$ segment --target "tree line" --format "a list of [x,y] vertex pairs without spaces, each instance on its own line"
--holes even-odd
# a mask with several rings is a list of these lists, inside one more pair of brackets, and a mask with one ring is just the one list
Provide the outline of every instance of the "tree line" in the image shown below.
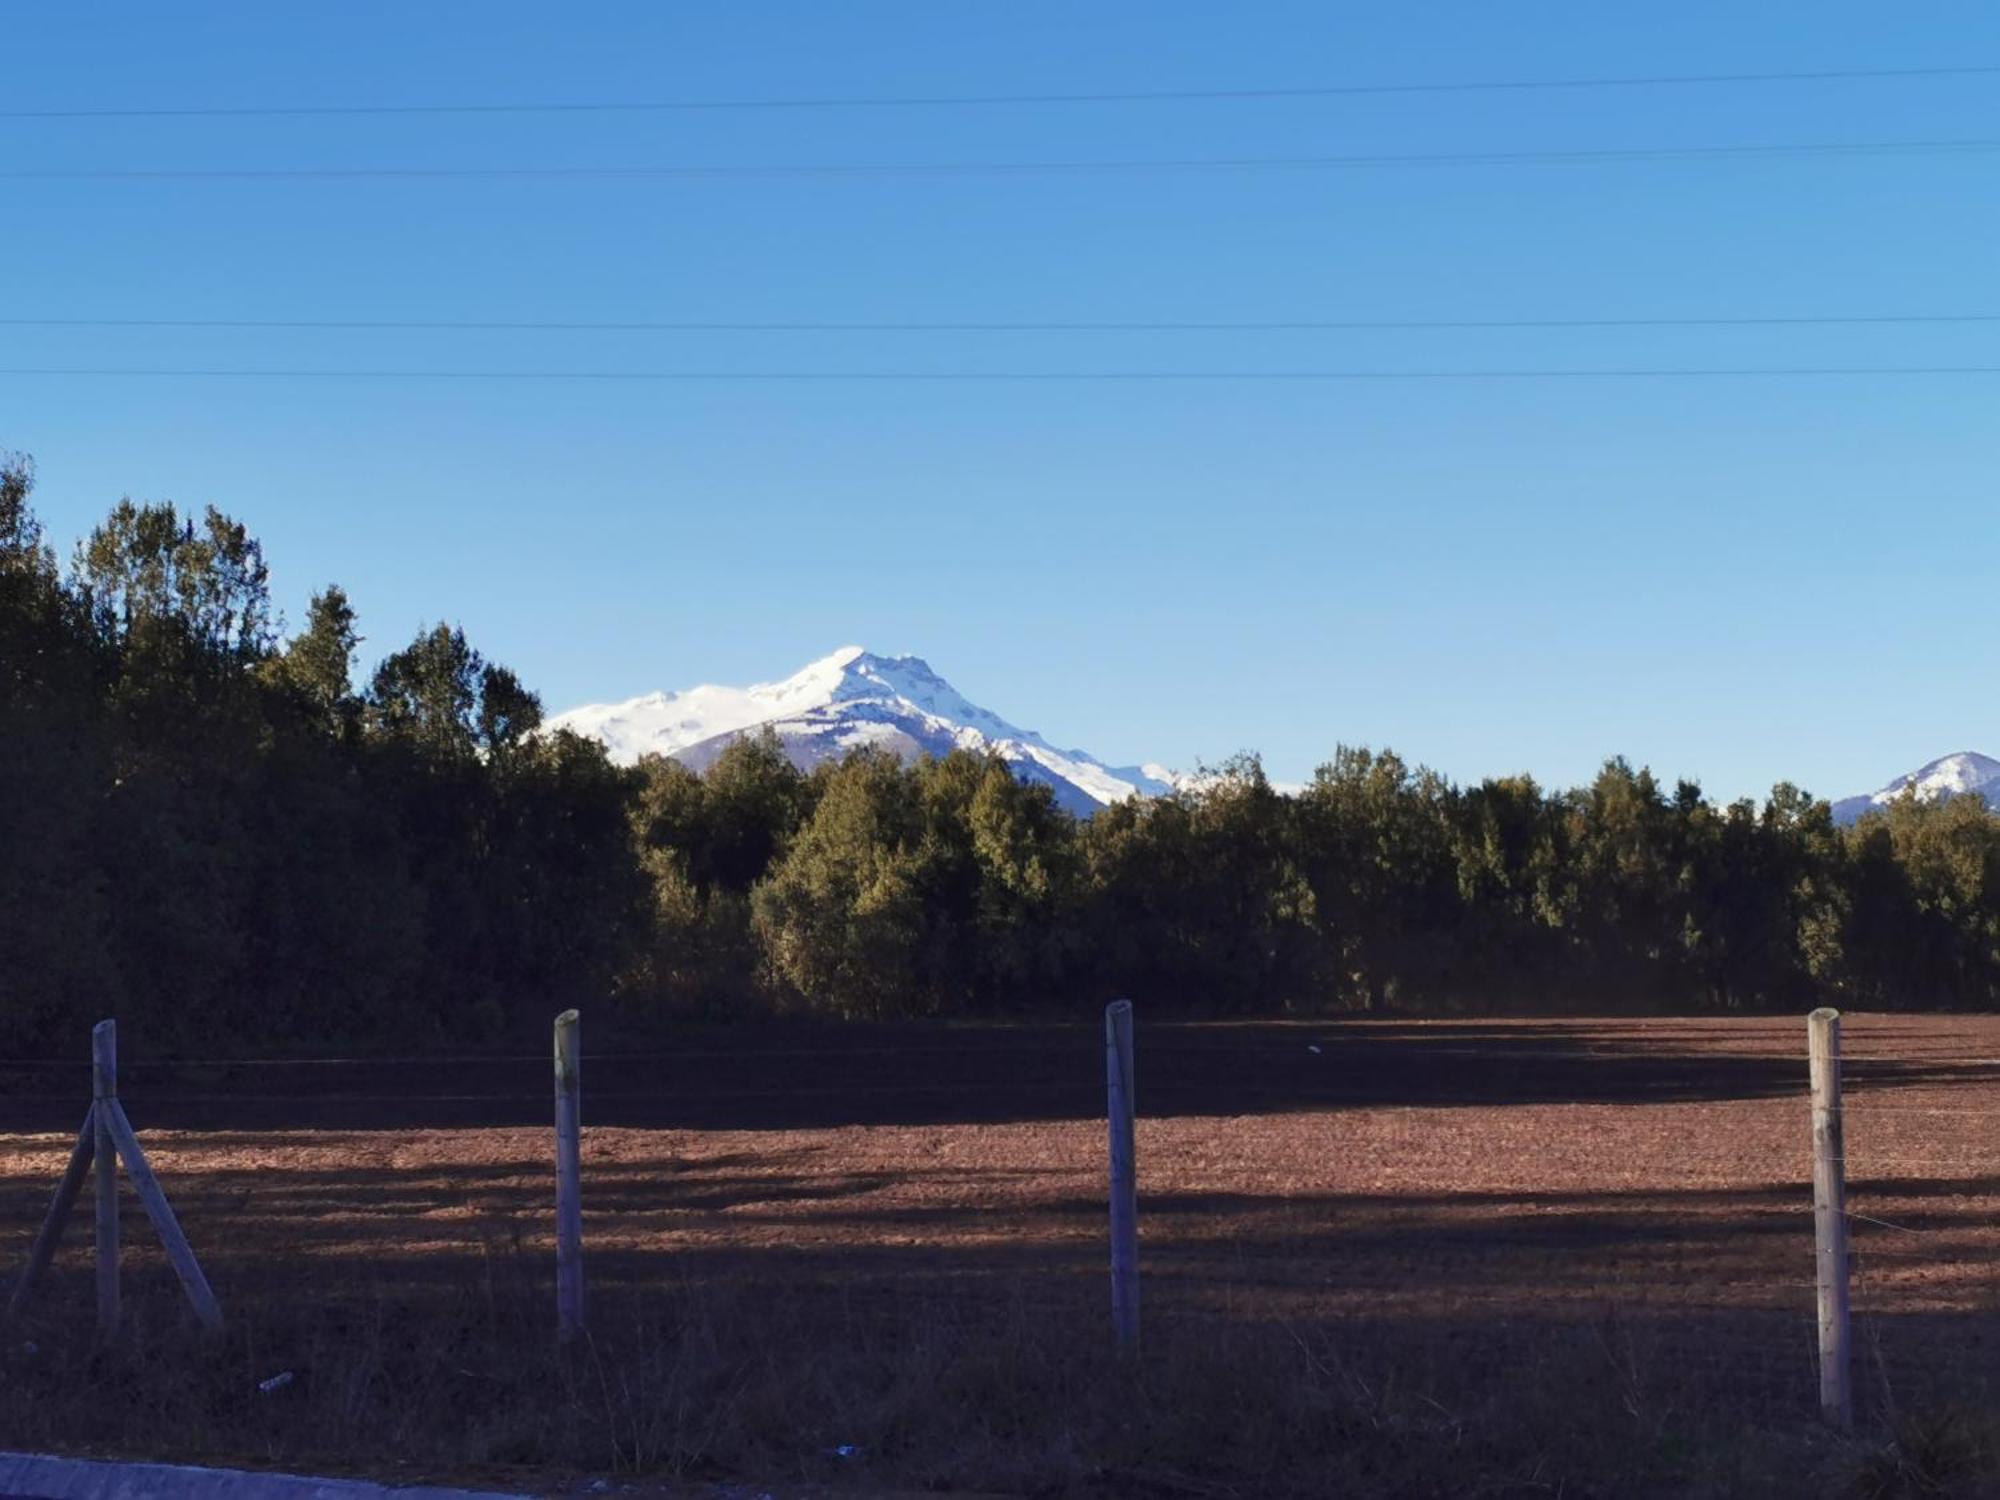
[[122,501],[61,566],[32,509],[32,466],[12,457],[0,475],[0,1046],[51,1047],[109,1012],[134,1019],[161,1049],[461,1046],[539,1033],[556,1009],[609,1002],[621,1026],[785,1014],[868,1019],[1078,1012],[1122,992],[1159,1011],[1222,1016],[1407,1009],[1469,1011],[1992,1007],[2000,1003],[2000,820],[1976,798],[1898,802],[1847,830],[1796,787],[1725,805],[1613,759],[1588,786],[1555,792],[1519,776],[1459,787],[1390,753],[1344,748],[1298,793],[1280,792],[1248,756],[1170,796],[1119,803],[1078,821],[996,759],[959,752],[910,764],[867,750],[802,773],[771,736],[741,738],[701,774],[668,759],[615,768],[596,743],[543,730],[537,696],[446,623],[427,628],[356,681],[360,627],[338,586],[315,595],[298,630],[280,628],[261,546],[235,518]]

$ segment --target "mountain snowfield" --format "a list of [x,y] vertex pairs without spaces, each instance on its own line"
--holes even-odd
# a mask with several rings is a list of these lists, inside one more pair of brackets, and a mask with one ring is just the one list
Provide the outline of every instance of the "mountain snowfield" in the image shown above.
[[[706,768],[733,738],[768,727],[776,734],[794,763],[804,769],[864,746],[876,746],[907,759],[959,749],[1000,753],[1023,779],[1049,785],[1061,806],[1081,816],[1136,795],[1160,795],[1201,781],[1157,764],[1114,767],[1079,749],[1063,749],[969,701],[917,656],[884,657],[849,645],[781,680],[742,688],[706,684],[680,693],[656,692],[622,702],[582,706],[552,717],[547,726],[600,740],[616,763],[630,765],[649,753],[670,756],[698,770]],[[1872,792],[1834,802],[1835,821],[1849,825],[1914,786],[1923,801],[1976,793],[2000,810],[2000,761],[1971,751],[1945,756]]]
[[769,727],[802,770],[867,745],[907,758],[959,749],[1000,753],[1023,779],[1048,784],[1060,804],[1081,816],[1136,795],[1157,795],[1173,790],[1174,773],[1159,765],[1113,767],[1080,750],[1056,748],[1037,733],[1019,728],[967,700],[917,656],[884,657],[850,645],[782,680],[743,688],[705,685],[677,693],[655,692],[619,703],[582,706],[552,717],[547,726],[601,740],[616,763],[630,764],[651,753],[672,757],[698,770],[707,767],[733,738]]
[[1970,751],[1945,756],[1894,780],[1876,792],[1843,799],[1832,804],[1836,823],[1851,824],[1868,812],[1885,806],[1913,786],[1920,801],[1932,801],[1970,793],[1982,795],[1990,806],[2000,810],[2000,760]]

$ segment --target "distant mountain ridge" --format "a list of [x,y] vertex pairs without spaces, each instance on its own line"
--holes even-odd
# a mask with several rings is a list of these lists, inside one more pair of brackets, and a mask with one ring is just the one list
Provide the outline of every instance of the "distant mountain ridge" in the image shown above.
[[706,768],[734,738],[769,727],[803,770],[864,746],[880,747],[906,759],[958,749],[997,752],[1023,780],[1050,785],[1059,804],[1080,816],[1135,795],[1158,795],[1173,790],[1174,774],[1160,765],[1112,766],[1081,750],[1057,748],[1036,732],[1020,729],[967,699],[916,656],[884,657],[851,645],[815,661],[786,679],[745,688],[705,685],[677,693],[655,692],[618,703],[585,705],[552,717],[548,725],[602,741],[614,762],[630,765],[648,753],[669,756],[697,769]]
[[1989,805],[2000,809],[2000,760],[1968,750],[1943,757],[1897,778],[1875,792],[1841,799],[1831,804],[1836,823],[1851,825],[1867,813],[1885,807],[1912,787],[1920,801],[1935,801],[1968,794],[1981,795]]
[[[1082,750],[1061,748],[975,704],[916,656],[882,656],[852,645],[820,658],[787,678],[745,687],[702,685],[680,692],[654,692],[620,702],[580,706],[550,718],[548,725],[602,741],[614,762],[630,765],[649,753],[667,756],[703,770],[736,738],[769,727],[794,763],[805,770],[864,746],[875,746],[907,759],[959,749],[1000,754],[1022,779],[1050,786],[1059,804],[1081,817],[1133,796],[1156,796],[1203,782],[1158,764],[1114,766]],[[1968,750],[1938,758],[1876,790],[1832,802],[1834,821],[1848,826],[1912,789],[1924,802],[1976,794],[2000,810],[2000,759]]]

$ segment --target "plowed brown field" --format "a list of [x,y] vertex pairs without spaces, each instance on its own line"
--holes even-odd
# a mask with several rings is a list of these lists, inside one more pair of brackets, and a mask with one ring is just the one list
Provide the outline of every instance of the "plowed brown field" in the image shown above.
[[[1814,1397],[1812,1232],[1803,1019],[1143,1025],[1137,1047],[1143,1287],[1148,1327],[1274,1323],[1348,1347],[1423,1347],[1429,1360],[1503,1372],[1518,1365],[1521,1342],[1555,1325],[1598,1345],[1632,1384],[1693,1377],[1730,1401],[1809,1413]],[[1106,1322],[1101,1042],[1091,1027],[707,1033],[585,1062],[585,1215],[592,1293],[603,1298],[668,1285],[853,1307],[926,1301],[1087,1328]],[[444,1287],[495,1272],[551,1280],[549,1066],[538,1060],[149,1065],[128,1035],[122,1094],[224,1304],[304,1297],[370,1277]],[[2000,1018],[1857,1016],[1846,1020],[1848,1147],[1863,1403],[1992,1397],[2000,1331]],[[0,1263],[19,1262],[88,1098],[82,1062],[0,1068]],[[74,1231],[50,1297],[87,1308],[86,1229]],[[133,1277],[166,1283],[135,1214]]]

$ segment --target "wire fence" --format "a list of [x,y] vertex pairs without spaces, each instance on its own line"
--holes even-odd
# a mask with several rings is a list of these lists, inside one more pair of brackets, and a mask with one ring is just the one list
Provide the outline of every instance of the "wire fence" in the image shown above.
[[[1280,1328],[1301,1339],[1441,1350],[1495,1369],[1546,1341],[1608,1350],[1777,1410],[1810,1409],[1817,1328],[1811,1120],[1802,1037],[1793,1028],[1571,1023],[1561,1028],[1161,1027],[1137,1039],[1139,1266],[1149,1328]],[[949,1296],[969,1318],[1034,1315],[1067,1325],[1106,1316],[1102,1050],[1089,1031],[1057,1027],[1028,1038],[983,1032],[884,1042],[615,1049],[583,1055],[583,1223],[593,1281],[638,1293],[664,1275],[851,1299]],[[129,1106],[225,1301],[312,1263],[471,1265],[503,1245],[554,1272],[547,1057],[466,1053],[448,1057],[328,1057],[127,1063]],[[1844,1174],[1856,1368],[1864,1406],[1994,1396],[1986,1353],[2000,1336],[2000,1057],[2000,1029],[1972,1021],[1913,1042],[1911,1021],[1851,1021],[1843,1144],[1825,1157]],[[72,1131],[84,1063],[43,1056],[5,1060],[0,1110]],[[23,1128],[0,1164],[0,1225],[9,1257],[34,1226],[58,1146]]]

